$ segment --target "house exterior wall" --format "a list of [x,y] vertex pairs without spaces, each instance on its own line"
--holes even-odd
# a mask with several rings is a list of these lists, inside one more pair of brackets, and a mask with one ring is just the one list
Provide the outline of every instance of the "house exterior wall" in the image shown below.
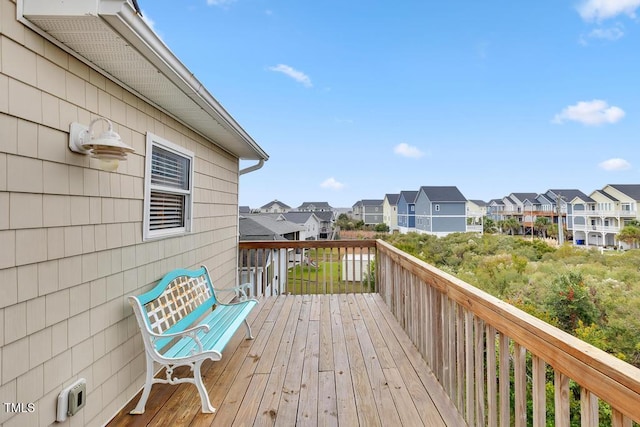
[[378,206],[373,206],[365,205],[363,211],[364,211],[363,218],[364,223],[370,225],[375,225],[379,224],[383,222],[383,209],[382,205]]
[[[422,232],[427,233],[441,235],[456,232],[466,232],[466,202],[432,202],[422,190],[416,199],[415,207],[416,213],[416,229]],[[438,207],[436,211],[436,204]]]
[[466,232],[466,218],[463,216],[434,216],[432,222],[432,232],[438,235],[447,234],[457,232]]
[[403,233],[410,231],[415,228],[415,203],[408,203],[402,195],[398,202],[398,223],[399,231]]
[[386,197],[383,204],[383,222],[388,226],[391,231],[397,230],[398,226],[398,212],[397,205],[391,205]]
[[622,211],[629,212],[633,212],[634,216],[636,214],[638,201],[631,196],[627,194],[610,185],[608,185],[603,188],[603,190],[615,198],[620,202],[617,205],[616,209]]
[[319,236],[319,232],[320,224],[318,220],[315,216],[310,216],[308,220],[304,224],[300,224],[305,228],[304,236],[303,240],[309,240],[307,239],[317,240]]
[[[142,388],[145,367],[142,340],[126,296],[145,292],[168,271],[175,268],[207,265],[218,288],[234,286],[237,273],[238,160],[21,25],[16,19],[16,2],[0,0],[0,395],[5,403],[35,403],[34,412],[16,414],[0,410],[0,424],[7,426],[33,426],[54,424],[57,396],[63,388],[79,378],[87,379],[86,407],[63,425],[103,425]],[[184,236],[142,242],[145,136],[147,131],[195,152],[193,232]],[[69,123],[76,121],[86,125],[98,115],[110,119],[123,140],[137,151],[114,172],[100,171],[94,159],[71,152],[68,147]]]
[[285,213],[290,211],[290,208],[287,207],[279,203],[275,202],[265,207],[261,207],[259,210],[260,213]]

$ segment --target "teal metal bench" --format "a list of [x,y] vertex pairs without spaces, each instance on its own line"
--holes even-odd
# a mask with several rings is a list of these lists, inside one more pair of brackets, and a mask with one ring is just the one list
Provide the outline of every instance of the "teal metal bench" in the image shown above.
[[[256,299],[248,299],[242,287],[234,289],[237,295],[243,295],[238,303],[224,304],[218,301],[207,269],[204,266],[196,270],[178,269],[170,272],[150,291],[142,295],[129,297],[129,302],[133,308],[144,342],[146,357],[146,378],[143,393],[137,405],[131,414],[143,414],[153,384],[160,383],[169,384],[192,383],[197,387],[201,400],[202,412],[207,413],[215,412],[202,381],[201,365],[207,358],[217,362],[222,356],[222,351],[240,326],[245,323],[247,339],[253,339],[247,316],[258,303]],[[193,373],[193,377],[174,377],[174,368],[188,365]],[[154,361],[164,366],[166,378],[154,378]]]

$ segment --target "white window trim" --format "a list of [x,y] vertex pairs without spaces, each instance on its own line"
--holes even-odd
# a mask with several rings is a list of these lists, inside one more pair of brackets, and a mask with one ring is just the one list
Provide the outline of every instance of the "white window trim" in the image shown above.
[[[194,161],[195,157],[194,153],[178,145],[147,131],[146,140],[145,175],[144,192],[143,233],[143,241],[154,240],[164,238],[177,236],[189,233],[193,231],[194,165]],[[156,189],[165,190],[164,188],[151,185],[151,170],[152,150],[155,145],[163,149],[189,159],[190,168],[189,172],[189,190],[186,192],[172,189],[166,192],[171,192],[183,194],[187,196],[185,202],[185,226],[183,227],[165,230],[150,230],[150,206],[151,190]]]

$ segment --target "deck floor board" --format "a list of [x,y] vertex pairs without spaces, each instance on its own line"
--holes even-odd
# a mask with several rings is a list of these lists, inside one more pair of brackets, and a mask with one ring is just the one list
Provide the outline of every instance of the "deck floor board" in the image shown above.
[[245,340],[242,328],[227,345],[221,361],[203,363],[204,382],[217,413],[202,415],[198,393],[193,385],[154,385],[144,415],[128,415],[139,399],[140,393],[120,411],[107,426],[152,426],[159,425],[186,426],[250,425],[259,426],[290,425],[324,426],[389,425],[397,426],[408,422],[417,425],[456,425],[462,420],[440,386],[380,297],[374,293],[345,295],[283,296],[264,298],[250,317],[255,340]]

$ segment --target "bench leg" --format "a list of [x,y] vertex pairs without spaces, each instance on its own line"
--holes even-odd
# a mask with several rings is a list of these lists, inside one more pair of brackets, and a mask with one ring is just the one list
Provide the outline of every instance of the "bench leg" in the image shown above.
[[215,408],[211,404],[208,395],[207,391],[202,381],[201,370],[201,366],[204,360],[202,360],[195,362],[193,373],[194,378],[194,382],[197,388],[201,399],[202,411],[204,413],[215,413]]
[[246,333],[247,339],[252,340],[254,339],[254,336],[252,334],[251,328],[247,320],[245,319],[244,318],[244,322],[246,329]]
[[135,408],[129,413],[133,415],[142,414],[145,412],[145,408],[153,383],[154,378],[153,375],[153,361],[147,354],[146,361],[146,378],[144,387],[143,392],[139,401]]

